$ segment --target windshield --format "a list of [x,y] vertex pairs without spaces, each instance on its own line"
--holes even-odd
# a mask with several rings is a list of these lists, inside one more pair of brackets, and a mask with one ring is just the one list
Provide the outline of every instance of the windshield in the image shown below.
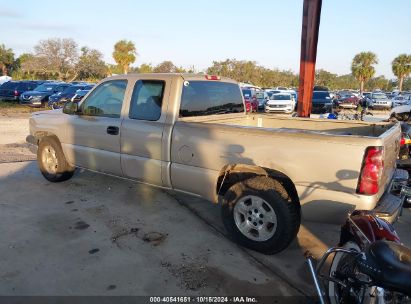
[[263,99],[264,97],[264,93],[260,92],[258,92],[256,93],[257,99]]
[[51,92],[56,88],[57,84],[43,84],[38,86],[33,90],[37,91],[42,92]]
[[246,97],[251,97],[251,90],[242,90],[243,96]]
[[384,94],[380,93],[378,94],[373,94],[373,98],[376,99],[387,99],[387,96]]
[[270,99],[273,100],[291,100],[291,95],[280,94],[276,95],[278,94],[273,94]]

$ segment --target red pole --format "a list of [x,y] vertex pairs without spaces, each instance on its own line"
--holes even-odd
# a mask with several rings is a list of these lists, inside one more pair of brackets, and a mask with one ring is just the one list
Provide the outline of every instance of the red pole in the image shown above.
[[312,105],[312,96],[314,84],[316,58],[320,20],[322,0],[304,0],[301,45],[300,68],[298,98],[298,106],[297,111],[299,117],[310,117]]

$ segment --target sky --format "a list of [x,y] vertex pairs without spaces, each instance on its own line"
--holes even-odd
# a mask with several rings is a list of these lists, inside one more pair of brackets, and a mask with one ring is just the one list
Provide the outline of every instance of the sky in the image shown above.
[[[256,61],[260,65],[270,68],[299,71],[300,46],[303,0],[256,0],[252,1],[232,0],[158,0],[154,1],[124,0],[111,1],[103,0],[72,0],[68,1],[44,0],[0,0],[0,42],[13,49],[16,56],[33,51],[33,47],[41,40],[51,38],[73,38],[79,45],[97,49],[103,53],[106,62],[115,63],[112,58],[113,46],[118,40],[125,39],[133,41],[137,47],[138,56],[134,66],[144,63],[157,64],[165,60],[171,60],[175,65],[190,68],[193,64],[197,71],[203,71],[215,61],[231,59]],[[323,0],[317,57],[317,69],[323,69],[338,74],[348,74],[353,56],[362,51],[371,51],[377,54],[379,62],[376,66],[376,76],[383,75],[392,79],[391,62],[396,56],[403,53],[411,54],[411,18],[409,14],[411,7],[411,0]]]

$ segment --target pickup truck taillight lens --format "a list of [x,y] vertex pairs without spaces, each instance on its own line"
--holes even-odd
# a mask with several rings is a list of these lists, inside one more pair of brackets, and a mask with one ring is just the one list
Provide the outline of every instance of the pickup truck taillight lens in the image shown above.
[[14,96],[19,96],[19,93],[16,89],[14,92]]
[[379,189],[379,186],[384,166],[383,155],[383,147],[368,147],[366,150],[363,162],[358,185],[357,189],[357,193],[361,194],[372,195],[378,193]]

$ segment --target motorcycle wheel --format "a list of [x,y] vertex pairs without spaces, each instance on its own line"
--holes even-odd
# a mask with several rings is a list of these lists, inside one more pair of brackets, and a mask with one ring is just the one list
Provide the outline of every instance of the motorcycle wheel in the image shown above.
[[[375,294],[376,290],[375,287],[369,287],[363,288],[355,293],[355,296],[351,291],[347,293],[347,290],[340,285],[334,282],[330,281],[328,287],[328,291],[329,299],[331,304],[354,303],[374,304],[378,304],[385,303],[383,297],[377,296],[370,296],[371,294]],[[336,253],[332,261],[329,272],[329,276],[335,278],[337,273],[342,273],[347,272],[356,274],[356,269],[353,260],[355,259],[354,255],[349,254],[339,252],[341,253]],[[359,247],[354,241],[349,241],[343,245],[342,248],[347,249],[351,249],[359,252],[361,251]],[[348,284],[349,284],[348,280],[343,278],[337,278]]]

